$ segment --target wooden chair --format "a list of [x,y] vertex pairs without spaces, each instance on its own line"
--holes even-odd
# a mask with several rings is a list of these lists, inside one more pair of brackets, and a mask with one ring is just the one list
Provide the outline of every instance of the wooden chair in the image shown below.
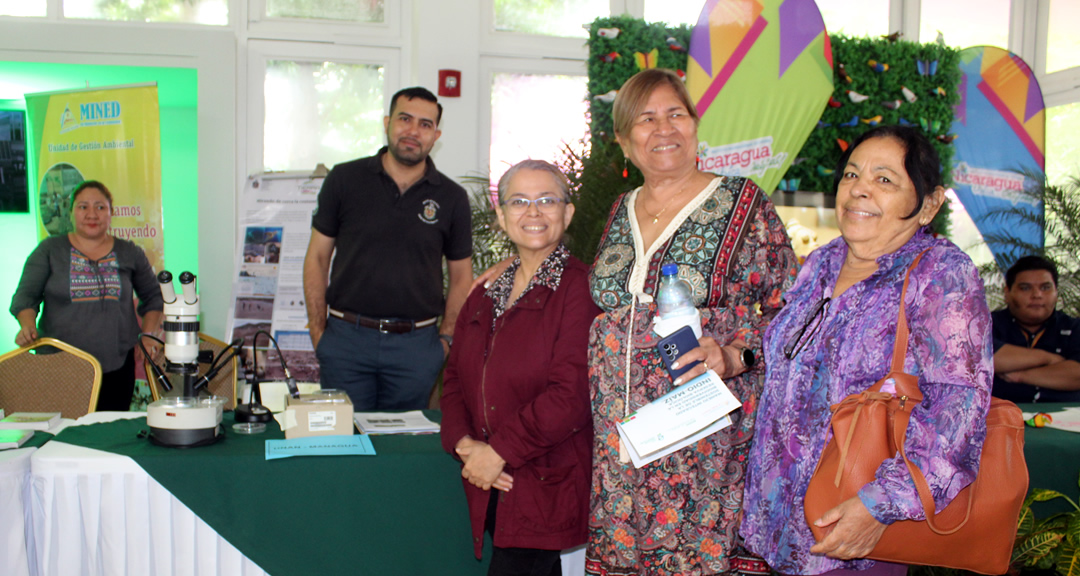
[[[100,363],[89,353],[56,339],[47,337],[38,339],[27,346],[7,353],[0,356],[0,406],[9,414],[16,412],[60,412],[62,417],[75,419],[95,411],[103,372]],[[50,349],[31,352],[43,347]]]
[[[232,410],[236,407],[237,388],[238,358],[234,356],[209,384],[206,388],[211,394],[227,398],[224,408],[226,410]],[[200,351],[211,350],[216,358],[227,346],[226,343],[199,332]],[[150,368],[144,365],[148,379],[151,392],[154,402],[162,397],[162,391],[153,379]],[[182,381],[178,376],[173,383],[173,390],[165,395],[170,396],[177,396],[182,395]],[[163,368],[164,351],[159,348],[154,359],[158,366]],[[200,364],[200,374],[205,373],[209,368],[209,364]]]

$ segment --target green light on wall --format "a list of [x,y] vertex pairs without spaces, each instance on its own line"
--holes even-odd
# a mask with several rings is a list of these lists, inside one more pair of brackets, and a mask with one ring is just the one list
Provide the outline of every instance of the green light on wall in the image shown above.
[[[23,94],[155,82],[158,87],[160,118],[164,255],[165,267],[175,274],[188,269],[198,275],[198,241],[197,70],[185,68],[111,66],[25,62],[0,62],[0,109],[25,109]],[[27,257],[37,245],[37,183],[30,178],[30,213],[0,213],[0,241],[5,248],[0,253],[0,269],[5,271],[0,280],[0,298],[9,306]],[[0,351],[15,349],[14,338],[19,326],[9,313],[0,316]],[[36,166],[35,150],[29,149],[29,168]]]

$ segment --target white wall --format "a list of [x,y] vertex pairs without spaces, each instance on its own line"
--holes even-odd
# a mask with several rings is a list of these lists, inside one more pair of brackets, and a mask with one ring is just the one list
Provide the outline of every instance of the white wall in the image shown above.
[[[228,279],[232,277],[232,251],[219,246],[234,246],[236,165],[234,143],[236,139],[236,62],[237,42],[232,29],[150,28],[91,23],[24,21],[5,20],[0,23],[0,60],[11,61],[196,68],[198,72],[198,101],[199,227],[203,240],[199,247],[199,276],[207,295],[202,304],[204,330],[214,334],[223,334],[228,302]],[[13,335],[3,335],[5,347]],[[10,295],[3,294],[0,300],[6,302]]]

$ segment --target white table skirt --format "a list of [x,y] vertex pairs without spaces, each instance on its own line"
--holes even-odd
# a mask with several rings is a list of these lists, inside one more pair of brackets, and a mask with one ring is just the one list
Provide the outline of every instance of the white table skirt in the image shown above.
[[30,457],[37,448],[21,448],[10,450],[0,451],[0,574],[14,576],[30,576],[38,573],[30,530],[31,523],[29,502],[30,486]]
[[[56,576],[266,576],[266,572],[232,546],[128,457],[51,440],[39,449],[23,449],[27,454],[17,460],[29,463],[30,485],[26,487],[28,507],[27,526],[32,526],[32,538],[27,538],[24,559],[28,568],[8,571],[6,562],[0,562],[0,574]],[[569,576],[584,574],[584,551],[582,547],[562,554],[563,573]],[[23,502],[9,502],[4,495],[0,500],[0,518],[8,518],[8,509],[23,509]],[[115,419],[118,413],[89,415],[76,424],[84,424]],[[8,494],[6,477],[0,477],[0,494]],[[137,417],[143,414],[132,413],[119,417]],[[287,535],[283,531],[282,544],[287,546]],[[5,541],[5,550],[16,545]],[[21,482],[27,483],[24,471]]]

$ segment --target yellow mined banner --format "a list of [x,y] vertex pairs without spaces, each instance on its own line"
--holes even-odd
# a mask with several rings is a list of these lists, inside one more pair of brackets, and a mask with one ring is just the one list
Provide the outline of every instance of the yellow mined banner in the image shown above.
[[141,84],[95,89],[33,94],[26,96],[32,143],[37,150],[36,175],[38,185],[39,237],[64,234],[73,230],[70,211],[70,192],[84,180],[98,180],[108,187],[113,196],[111,232],[115,237],[133,241],[143,249],[155,270],[162,270],[163,244],[162,233],[160,132],[157,84]]

